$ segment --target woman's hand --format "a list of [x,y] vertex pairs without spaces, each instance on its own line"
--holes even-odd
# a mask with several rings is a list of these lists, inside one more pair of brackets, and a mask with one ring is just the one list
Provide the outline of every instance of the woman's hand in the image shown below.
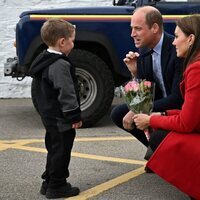
[[153,112],[152,111],[151,116],[155,115],[160,116],[162,115],[161,112]]
[[141,130],[143,130],[148,129],[148,128],[150,125],[150,116],[146,114],[137,114],[135,115],[134,115],[133,119],[137,128]]

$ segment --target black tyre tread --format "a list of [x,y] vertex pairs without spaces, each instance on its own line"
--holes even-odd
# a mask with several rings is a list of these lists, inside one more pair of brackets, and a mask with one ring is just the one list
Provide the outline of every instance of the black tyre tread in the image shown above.
[[39,114],[38,106],[34,97],[34,94],[37,89],[36,81],[35,81],[33,77],[31,85],[31,92],[32,102],[34,106],[34,107]]

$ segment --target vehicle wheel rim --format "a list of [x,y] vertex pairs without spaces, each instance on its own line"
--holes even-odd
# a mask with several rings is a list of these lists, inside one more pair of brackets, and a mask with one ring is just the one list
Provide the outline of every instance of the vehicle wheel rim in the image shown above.
[[78,81],[79,93],[81,105],[81,109],[82,111],[87,109],[87,108],[91,106],[91,105],[94,101],[97,95],[97,85],[95,80],[91,74],[87,71],[81,68],[76,68],[76,74]]

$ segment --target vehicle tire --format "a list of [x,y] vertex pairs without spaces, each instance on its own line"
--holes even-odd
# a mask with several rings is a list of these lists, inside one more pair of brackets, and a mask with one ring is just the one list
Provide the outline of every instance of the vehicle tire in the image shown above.
[[[98,121],[107,113],[112,103],[114,95],[114,83],[113,78],[111,72],[105,62],[96,55],[84,50],[80,50],[74,49],[69,56],[71,61],[76,68],[76,73],[78,80],[79,87],[79,91],[81,106],[83,123],[83,127],[90,127],[94,125]],[[32,97],[32,101],[35,108],[38,112],[38,107],[33,95],[37,88],[36,83],[33,78],[32,82],[31,93]]]
[[36,90],[37,92],[37,87],[38,87],[36,83],[37,83],[33,77],[31,85],[31,92],[32,102],[34,106],[34,107],[39,114],[38,106],[35,98],[34,92],[35,93]]
[[107,113],[111,106],[114,95],[114,83],[111,71],[104,61],[94,54],[85,50],[75,49],[69,55],[71,61],[75,67],[79,85],[79,92],[81,104],[82,115],[83,123],[83,127],[90,127],[94,125],[98,121]]

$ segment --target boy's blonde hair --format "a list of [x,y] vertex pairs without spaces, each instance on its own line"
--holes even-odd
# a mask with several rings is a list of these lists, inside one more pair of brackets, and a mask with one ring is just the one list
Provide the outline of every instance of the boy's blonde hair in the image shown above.
[[72,34],[75,30],[75,26],[68,22],[62,19],[56,18],[51,18],[45,22],[41,28],[41,37],[44,42],[47,46],[53,46],[56,44],[57,40],[61,38],[65,38],[67,39],[72,36]]

